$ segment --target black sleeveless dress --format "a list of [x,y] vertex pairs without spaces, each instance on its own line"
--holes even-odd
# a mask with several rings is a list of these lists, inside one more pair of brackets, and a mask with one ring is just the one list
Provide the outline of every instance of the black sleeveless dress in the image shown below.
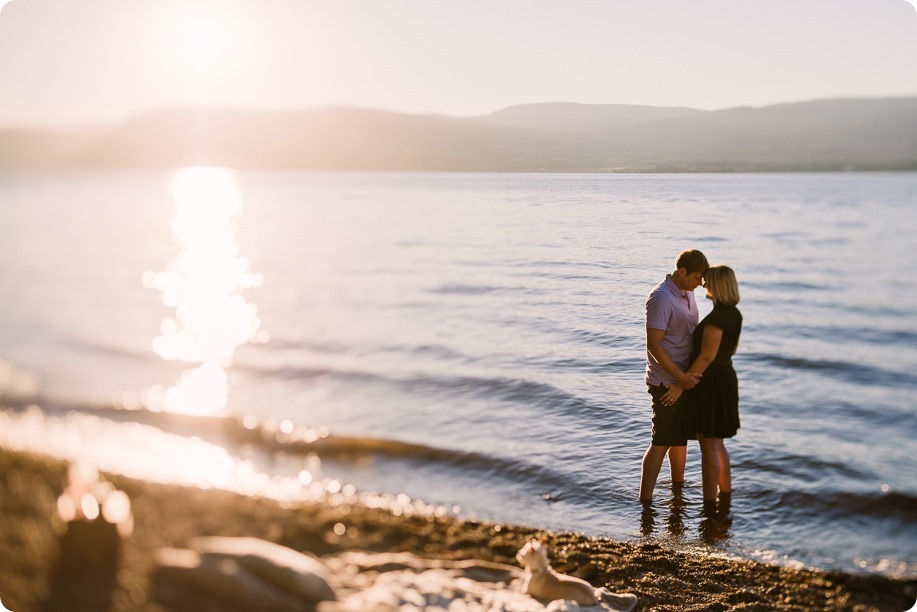
[[713,309],[697,326],[693,335],[691,362],[699,355],[704,331],[707,325],[712,325],[724,331],[716,357],[704,372],[700,381],[695,387],[686,393],[687,420],[689,433],[712,438],[730,438],[735,436],[740,425],[738,407],[738,383],[736,374],[732,364],[732,357],[738,344],[742,323],[742,315],[736,307],[732,306],[715,305]]

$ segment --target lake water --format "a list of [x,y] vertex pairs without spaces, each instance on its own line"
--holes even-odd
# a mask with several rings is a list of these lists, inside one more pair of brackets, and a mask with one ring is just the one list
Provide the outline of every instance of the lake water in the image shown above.
[[[186,171],[0,174],[0,396],[0,444],[96,462],[101,468],[143,478],[226,488],[293,499],[307,495],[356,496],[407,511],[431,511],[630,540],[662,540],[670,545],[781,563],[914,577],[917,573],[917,248],[917,174],[767,175],[590,175],[273,173]],[[740,381],[742,429],[727,445],[732,456],[735,492],[730,525],[711,525],[701,514],[700,455],[695,443],[689,451],[688,482],[682,495],[673,495],[663,470],[651,513],[636,503],[641,458],[648,442],[650,408],[643,375],[645,298],[683,248],[701,248],[712,262],[732,265],[740,281],[745,325],[735,365]],[[702,317],[711,308],[698,291]]]

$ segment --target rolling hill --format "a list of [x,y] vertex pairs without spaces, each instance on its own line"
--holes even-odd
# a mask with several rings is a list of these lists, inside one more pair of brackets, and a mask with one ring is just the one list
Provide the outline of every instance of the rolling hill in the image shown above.
[[171,109],[150,113],[111,128],[67,132],[0,130],[0,168],[59,167],[172,167],[190,165],[217,165],[238,168],[334,170],[558,172],[625,172],[917,170],[917,98],[895,99],[843,99],[710,111],[671,107],[553,103],[513,106],[485,116],[461,118],[432,115],[412,115],[355,108],[333,108],[285,112],[220,109]]

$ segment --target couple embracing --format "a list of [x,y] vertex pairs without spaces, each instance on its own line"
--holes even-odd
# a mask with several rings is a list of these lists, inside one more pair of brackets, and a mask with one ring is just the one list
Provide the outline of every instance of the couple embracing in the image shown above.
[[[736,306],[739,301],[738,283],[732,269],[725,266],[709,266],[704,254],[696,250],[686,250],[677,257],[674,271],[649,294],[646,304],[646,331],[647,349],[645,379],[652,401],[652,440],[642,460],[640,500],[645,503],[650,502],[663,461],[667,454],[673,483],[683,483],[688,439],[697,439],[700,443],[704,502],[706,507],[716,504],[717,496],[728,496],[732,491],[730,459],[723,440],[734,436],[739,426],[737,377],[732,365],[732,355],[736,352],[742,325],[742,316]],[[713,301],[713,310],[700,322],[693,291],[703,284],[707,298]]]

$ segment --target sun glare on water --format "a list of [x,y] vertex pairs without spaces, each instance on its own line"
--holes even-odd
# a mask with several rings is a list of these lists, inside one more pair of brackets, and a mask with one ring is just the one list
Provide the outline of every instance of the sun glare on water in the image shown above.
[[231,171],[215,168],[185,168],[174,176],[172,188],[175,209],[171,230],[182,251],[165,272],[145,274],[144,285],[161,290],[163,302],[175,311],[175,315],[162,321],[161,334],[153,340],[153,351],[162,358],[200,364],[182,375],[176,385],[164,390],[150,407],[188,414],[214,414],[225,410],[229,383],[226,371],[237,347],[259,337],[260,322],[256,307],[244,299],[238,292],[261,284],[261,276],[249,271],[249,261],[240,255],[236,237],[236,220],[242,209],[241,195]]

